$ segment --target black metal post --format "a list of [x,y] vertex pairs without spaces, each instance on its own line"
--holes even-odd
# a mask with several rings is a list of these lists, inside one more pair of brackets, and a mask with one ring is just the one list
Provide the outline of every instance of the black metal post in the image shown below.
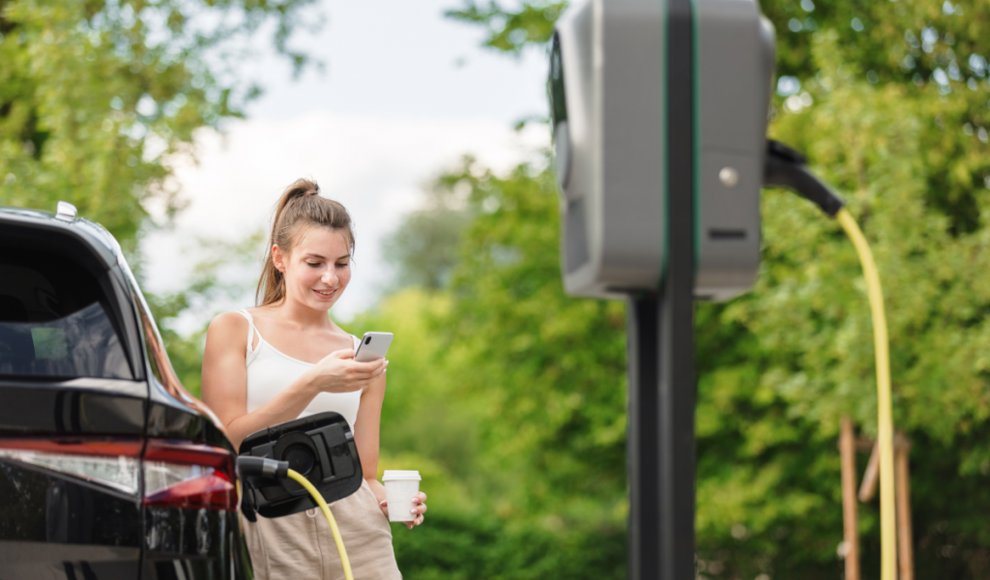
[[628,303],[628,379],[629,383],[627,457],[630,503],[628,545],[628,578],[635,580],[654,580],[659,578],[660,570],[659,548],[660,544],[660,436],[658,411],[660,398],[659,350],[660,344],[659,296],[651,294],[630,299]]
[[[671,252],[667,275],[660,301],[659,404],[657,415],[659,424],[660,518],[660,580],[695,580],[695,416],[696,394],[693,305],[694,269],[692,242],[694,220],[684,219],[682,224],[671,223],[670,235],[692,251]],[[687,209],[691,209],[691,197],[687,196]],[[676,205],[672,198],[670,206]]]
[[627,454],[630,500],[628,548],[628,577],[632,580],[693,580],[695,576],[694,541],[695,491],[694,418],[696,399],[693,310],[693,252],[679,258],[671,257],[663,293],[645,295],[629,299],[628,326],[629,401]]
[[693,300],[695,277],[695,216],[696,166],[700,149],[695,142],[697,129],[694,60],[699,56],[685,47],[695,47],[693,4],[692,0],[671,0],[668,30],[668,81],[667,126],[668,130],[667,253],[667,265],[661,293],[660,318],[660,444],[661,580],[695,580],[695,415],[696,395]]
[[694,371],[693,304],[693,262],[689,261],[689,285],[674,276],[679,266],[671,260],[671,270],[662,295],[650,294],[629,299],[628,319],[629,398],[627,455],[630,498],[628,549],[628,577],[632,580],[693,580],[695,576],[694,541],[695,492],[694,421],[696,394]]
[[691,0],[670,0],[667,33],[667,198],[664,235],[667,256],[660,293],[634,297],[629,300],[628,324],[629,390],[628,467],[630,494],[629,545],[629,579],[634,580],[695,580],[695,437],[694,422],[696,399],[693,300],[695,268],[694,195],[695,140],[693,51],[684,48],[693,46],[693,17]]

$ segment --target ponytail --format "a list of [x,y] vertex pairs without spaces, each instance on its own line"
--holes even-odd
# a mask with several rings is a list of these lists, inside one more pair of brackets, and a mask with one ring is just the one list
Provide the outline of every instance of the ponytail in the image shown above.
[[256,304],[260,306],[278,303],[284,300],[286,292],[284,275],[274,265],[272,249],[277,244],[284,254],[288,254],[301,233],[306,229],[317,226],[326,227],[343,235],[352,253],[354,249],[354,239],[350,217],[343,205],[338,202],[321,197],[319,187],[315,181],[300,179],[292,184],[284,191],[276,205],[272,229],[262,273],[256,291]]

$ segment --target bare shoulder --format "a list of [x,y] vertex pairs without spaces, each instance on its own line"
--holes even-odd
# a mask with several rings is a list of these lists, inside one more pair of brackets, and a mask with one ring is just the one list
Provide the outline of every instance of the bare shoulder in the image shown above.
[[335,323],[334,323],[331,331],[332,335],[338,337],[346,339],[351,341],[352,346],[356,345],[360,342],[361,338],[356,335],[352,334]]
[[248,322],[243,316],[236,312],[225,312],[216,316],[211,322],[208,328],[207,337],[208,344],[211,338],[217,339],[224,343],[230,343],[236,340],[242,343],[246,343],[246,336],[248,328]]

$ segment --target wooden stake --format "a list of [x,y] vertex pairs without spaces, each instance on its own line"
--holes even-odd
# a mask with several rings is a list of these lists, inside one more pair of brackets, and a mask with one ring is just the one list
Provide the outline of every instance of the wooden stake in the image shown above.
[[910,442],[903,432],[898,432],[895,438],[895,468],[898,548],[900,580],[914,580],[912,533],[909,481],[909,462]]
[[870,457],[863,478],[858,495],[860,501],[865,503],[871,500],[876,491],[879,475],[879,447],[877,442],[874,442]]
[[860,580],[858,522],[857,514],[856,481],[855,442],[852,420],[847,416],[842,418],[840,436],[841,473],[845,551],[845,580]]

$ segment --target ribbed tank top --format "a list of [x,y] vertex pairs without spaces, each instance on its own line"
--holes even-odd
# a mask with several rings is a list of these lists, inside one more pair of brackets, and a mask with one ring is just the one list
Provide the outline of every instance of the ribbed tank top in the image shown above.
[[[253,412],[265,404],[290,385],[306,371],[315,365],[291,357],[276,349],[261,336],[254,324],[252,316],[245,309],[237,312],[245,317],[249,323],[246,358],[247,384],[247,413]],[[332,410],[342,415],[353,430],[355,426],[362,390],[348,393],[319,393],[298,417],[303,417]],[[252,348],[255,333],[259,339],[256,347]],[[355,349],[359,342],[358,338],[352,335]]]

